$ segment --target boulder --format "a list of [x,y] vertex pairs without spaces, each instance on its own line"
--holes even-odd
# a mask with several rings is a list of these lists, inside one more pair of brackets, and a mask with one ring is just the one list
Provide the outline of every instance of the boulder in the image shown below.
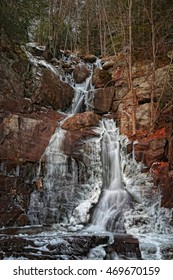
[[52,72],[47,69],[41,68],[41,77],[38,81],[38,82],[37,86],[35,82],[32,83],[32,88],[30,89],[32,93],[31,98],[33,103],[36,103],[42,106],[49,107],[50,107],[54,110],[56,110],[60,109],[65,111],[69,108],[72,102],[72,100],[74,96],[74,91],[70,85],[60,80],[59,77]]
[[88,95],[88,99],[92,105],[91,105],[93,110],[98,114],[103,114],[107,113],[111,110],[114,96],[115,94],[115,88],[113,87],[108,87],[104,88],[100,88],[89,92]]
[[38,43],[27,43],[26,45],[26,49],[31,53],[36,56],[43,56],[46,49],[46,46],[40,46],[36,44]]
[[112,81],[111,76],[108,71],[103,69],[97,68],[96,67],[93,73],[92,81],[93,85],[97,88],[100,88],[107,87],[112,85]]
[[125,68],[121,66],[119,66],[117,67],[113,69],[112,68],[111,75],[112,82],[113,80],[115,84],[117,86],[122,86],[127,85],[128,81],[127,70],[123,69]]
[[137,106],[136,111],[136,126],[137,130],[146,130],[150,127],[151,119],[151,103],[147,103]]
[[116,234],[118,235],[114,235],[114,241],[111,245],[111,246],[118,255],[119,257],[123,257],[125,259],[141,259],[141,252],[139,246],[139,241],[138,239],[133,237],[130,235],[120,235]]
[[115,61],[111,60],[106,62],[105,62],[102,67],[104,70],[109,70],[107,69],[113,68],[113,67],[115,63]]
[[63,125],[61,127],[66,130],[72,131],[82,129],[88,127],[94,127],[98,125],[100,118],[98,115],[93,112],[85,112],[83,113],[79,113],[71,117],[64,121]]
[[84,62],[88,63],[92,63],[96,62],[97,58],[95,55],[91,54],[87,54],[81,57],[84,61]]
[[81,83],[85,81],[86,79],[90,74],[90,72],[85,65],[81,64],[79,64],[74,68],[73,72],[73,76],[76,83]]

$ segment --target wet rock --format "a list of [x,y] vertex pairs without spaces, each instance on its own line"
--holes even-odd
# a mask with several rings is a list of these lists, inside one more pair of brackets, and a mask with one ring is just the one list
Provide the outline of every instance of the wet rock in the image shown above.
[[[10,235],[2,236],[0,238],[1,255],[1,259],[7,258],[12,256],[17,259],[19,258],[34,259],[70,259],[68,260],[77,259],[87,259],[90,255],[91,250],[99,246],[103,246],[103,250],[106,251],[104,259],[111,259],[111,255],[117,254],[120,259],[141,259],[141,255],[138,240],[129,235],[115,235],[113,244],[109,244],[109,240],[110,236],[102,235],[99,236],[95,235],[74,235],[64,236],[60,235],[51,237],[50,233],[47,237],[38,236],[34,236],[20,237]],[[94,256],[93,254],[93,259],[95,259]]]
[[133,237],[129,235],[115,235],[113,244],[111,244],[111,246],[118,255],[119,256],[124,258],[125,259],[141,259],[141,253],[139,247],[139,243],[138,239]]
[[32,94],[31,98],[33,103],[36,103],[42,106],[51,107],[55,110],[61,109],[62,110],[67,110],[70,106],[72,102],[72,100],[74,96],[74,91],[70,85],[66,83],[61,81],[55,74],[50,71],[46,69],[42,69],[41,79],[39,81],[37,87],[37,88],[34,92],[33,87],[31,90]]
[[[63,119],[63,115],[58,113],[49,111],[34,113],[30,115],[24,114],[13,114],[7,113],[2,115],[1,124],[0,131],[1,129],[1,138],[0,136],[1,143],[0,158],[2,162],[6,160],[18,163],[28,161],[35,162],[39,160],[44,152],[45,149],[49,142],[50,138],[54,131],[56,127],[57,121]],[[39,136],[39,141],[37,140]]]
[[63,147],[62,147],[65,154],[77,159],[81,160],[83,155],[81,153],[81,148],[84,146],[83,141],[84,141],[89,138],[91,138],[97,136],[95,132],[91,129],[93,128],[82,128],[78,130],[77,129],[77,134],[76,131],[76,130],[73,130],[67,131],[63,144]]
[[84,82],[89,75],[90,75],[90,71],[84,66],[86,65],[80,64],[76,66],[73,71],[73,76],[76,83],[80,83]]
[[[1,205],[0,214],[1,217],[0,222],[0,227],[6,226],[21,225],[25,225],[29,223],[27,215],[27,211],[29,203],[29,200],[30,194],[34,187],[32,183],[33,182],[25,182],[28,180],[25,178],[13,176],[15,175],[11,176],[0,175],[0,185],[1,183],[0,195],[1,199],[0,200]],[[30,173],[34,172],[33,171],[33,166],[31,165],[30,169],[31,167]]]
[[5,112],[0,114],[0,141],[1,145],[0,154],[0,183],[1,187],[0,192],[1,207],[0,212],[1,219],[0,220],[0,226],[25,225],[29,223],[27,212],[29,204],[30,195],[35,187],[34,181],[37,173],[38,163],[44,152],[57,125],[57,120],[61,120],[65,117],[58,113],[51,111],[45,111],[29,114],[23,114],[17,113],[13,114]]
[[100,118],[98,115],[92,112],[85,112],[83,113],[79,113],[69,118],[63,123],[62,128],[66,130],[71,130],[71,131],[80,129],[88,127],[93,127],[98,125]]
[[115,94],[115,88],[113,87],[106,87],[108,88],[103,88],[97,89],[88,93],[88,100],[89,98],[91,105],[92,103],[92,107],[97,114],[103,114],[107,113],[111,110],[114,96]]
[[107,69],[113,68],[113,67],[115,63],[116,62],[112,60],[108,60],[110,61],[105,62],[102,67],[104,70],[109,70]]
[[86,259],[89,252],[93,247],[108,243],[109,237],[107,236],[96,236],[92,235],[84,236],[75,236],[59,236],[55,238],[50,236],[45,237],[39,237],[33,238],[32,236],[25,239],[25,237],[18,237],[8,236],[0,237],[1,259],[9,257],[19,258],[34,259],[67,259],[71,260],[74,259]]

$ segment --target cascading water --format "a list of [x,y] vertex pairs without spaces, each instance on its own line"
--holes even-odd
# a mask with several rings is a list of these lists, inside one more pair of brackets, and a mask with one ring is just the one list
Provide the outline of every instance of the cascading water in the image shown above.
[[[63,147],[66,135],[66,131],[61,128],[62,123],[67,119],[77,113],[83,112],[87,106],[86,96],[91,84],[92,72],[83,84],[74,84],[73,77],[69,77],[69,74],[67,80],[71,82],[75,92],[75,96],[71,107],[66,115],[66,117],[58,126],[43,156],[41,161],[44,166],[45,170],[43,175],[40,166],[37,176],[41,182],[42,188],[45,192],[39,192],[36,190],[31,194],[30,205],[28,214],[30,219],[31,224],[57,224],[72,230],[82,229],[89,219],[89,210],[98,200],[102,183],[102,175],[100,155],[100,141],[98,141],[98,137],[94,137],[89,140],[86,140],[81,147],[80,152],[82,156],[81,160],[77,160],[70,156],[66,155],[63,151]],[[91,65],[87,65],[89,70],[92,71],[92,67]]]
[[172,229],[170,223],[172,216],[172,210],[167,209],[160,207],[161,195],[159,189],[156,192],[150,174],[141,171],[143,167],[141,163],[137,163],[134,158],[133,151],[131,155],[127,151],[128,144],[130,143],[126,137],[119,134],[114,121],[110,119],[103,119],[101,122],[100,127],[102,154],[103,182],[102,192],[99,201],[94,210],[89,230],[96,231],[112,231],[114,234],[121,233],[131,234],[139,239],[143,259],[160,259],[164,258],[164,255],[173,240],[172,233]]
[[[64,143],[67,132],[61,128],[61,123],[58,124],[55,132],[40,162],[36,176],[35,181],[39,180],[41,190],[34,190],[30,198],[30,204],[28,214],[31,224],[36,225],[51,224],[55,230],[53,235],[57,236],[57,233],[68,232],[80,230],[80,235],[97,231],[97,235],[110,232],[114,234],[131,234],[139,238],[143,259],[158,259],[163,258],[163,251],[168,248],[173,239],[171,235],[171,228],[169,222],[172,216],[171,210],[167,210],[160,207],[160,192],[153,189],[153,184],[150,175],[141,172],[141,164],[137,164],[132,155],[127,153],[128,139],[120,134],[113,120],[105,117],[100,122],[100,126],[94,129],[95,136],[82,141],[79,152],[81,156],[80,160],[65,154],[63,150]],[[72,105],[65,117],[68,118],[74,114],[83,112],[92,108],[92,100],[88,100],[88,90],[94,91],[91,81],[93,65],[87,64],[90,75],[83,84],[75,84],[72,75],[68,74],[63,80],[71,84],[75,91],[75,96]],[[56,68],[43,60],[40,60],[27,53],[28,57],[33,64],[46,67],[55,74],[61,76]],[[104,248],[105,244],[92,249],[87,258],[106,258],[106,252]],[[102,67],[98,59],[95,66]],[[44,235],[46,236],[51,233],[45,232]],[[114,251],[114,258],[118,258]]]
[[113,120],[105,119],[102,122],[103,131],[102,146],[102,154],[103,176],[103,192],[100,200],[94,212],[93,216],[92,223],[103,230],[118,232],[124,232],[124,215],[125,211],[129,210],[130,206],[131,198],[129,194],[126,189],[124,189],[122,180],[121,171],[120,149],[119,134],[117,129]]

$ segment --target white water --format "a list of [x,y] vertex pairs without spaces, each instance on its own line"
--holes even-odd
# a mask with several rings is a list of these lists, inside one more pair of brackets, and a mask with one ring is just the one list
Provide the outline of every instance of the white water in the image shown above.
[[103,192],[100,200],[94,212],[92,222],[93,224],[103,230],[118,232],[124,232],[124,212],[130,208],[130,196],[126,189],[123,186],[122,178],[121,173],[120,146],[120,142],[118,130],[115,125],[114,120],[104,119],[101,124],[103,129],[102,148],[102,154],[103,176]]
[[114,233],[125,233],[130,234],[139,239],[142,256],[143,259],[163,259],[165,254],[169,255],[169,248],[171,248],[173,240],[173,230],[170,224],[172,216],[172,210],[163,208],[161,206],[161,196],[159,188],[155,190],[151,176],[147,173],[142,173],[142,164],[136,162],[133,155],[127,153],[127,147],[129,143],[128,139],[124,136],[120,135],[114,121],[109,119],[103,119],[100,124],[100,130],[102,146],[102,156],[103,182],[102,193],[93,214],[92,223],[88,230],[96,232],[105,231],[110,231]]
[[[62,123],[60,123],[51,139],[49,144],[42,158],[42,161],[45,165],[45,174],[41,174],[41,163],[39,166],[36,180],[41,178],[41,184],[44,192],[39,193],[36,189],[31,195],[30,204],[28,213],[31,224],[57,224],[72,231],[75,231],[84,227],[84,225],[88,223],[90,217],[89,212],[92,207],[98,201],[102,184],[102,174],[100,154],[101,147],[98,137],[94,137],[84,141],[81,145],[81,149],[77,152],[81,154],[81,160],[72,157],[67,155],[63,152],[65,138],[67,132],[61,128]],[[75,96],[72,105],[67,114],[66,119],[77,113],[84,112],[87,106],[86,99],[88,90],[91,88],[92,66],[88,64],[87,66],[91,73],[89,77],[81,84],[76,84],[74,88],[75,92]],[[68,74],[66,81],[70,81],[72,87],[74,83],[73,77]],[[32,59],[33,63],[39,62]],[[49,68],[49,63],[47,67]]]

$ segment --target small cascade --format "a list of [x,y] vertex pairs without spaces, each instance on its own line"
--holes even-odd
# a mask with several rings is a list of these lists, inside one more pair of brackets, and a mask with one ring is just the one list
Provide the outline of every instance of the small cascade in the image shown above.
[[[35,181],[39,180],[39,185],[41,185],[41,190],[35,190],[31,195],[30,204],[28,213],[30,221],[32,225],[45,224],[56,224],[73,231],[84,227],[84,225],[88,223],[90,217],[89,212],[93,205],[98,201],[102,184],[102,174],[100,154],[100,142],[97,136],[84,141],[79,152],[81,153],[81,160],[73,158],[74,157],[65,154],[63,150],[65,143],[66,131],[61,128],[64,119],[57,127],[56,131],[50,140],[49,144],[41,160]],[[71,107],[68,111],[65,119],[67,119],[74,114],[84,112],[86,109],[86,97],[91,85],[92,71],[92,67],[89,63],[87,66],[91,73],[84,83],[72,85],[74,84],[73,76],[68,73],[66,81],[70,82],[75,91],[75,96]],[[44,164],[44,170],[40,167]]]
[[106,119],[102,121],[103,134],[102,143],[102,153],[103,175],[103,188],[101,198],[94,212],[92,222],[95,226],[103,230],[111,231],[116,232],[124,232],[124,214],[130,207],[131,198],[129,194],[123,185],[121,173],[120,148],[119,134],[114,122],[113,120]]
[[72,106],[71,111],[73,114],[84,112],[86,107],[85,104],[85,96],[86,92],[79,89],[76,89],[76,91],[75,98],[74,98]]
[[27,50],[23,45],[23,49],[28,59],[31,63],[32,65],[37,66],[42,66],[46,68],[56,75],[59,76],[60,76],[60,73],[56,67],[55,67],[50,63],[49,63],[46,61],[41,57],[36,57],[32,55],[28,50],[27,52]]
[[69,111],[69,113],[75,114],[77,113],[86,112],[84,111],[88,110],[88,91],[92,89],[93,88],[92,83],[92,76],[93,68],[90,64],[86,64],[87,67],[90,72],[90,74],[83,83],[79,84],[75,83],[72,76],[71,75],[70,82],[75,92],[75,96],[73,100],[72,105]]

